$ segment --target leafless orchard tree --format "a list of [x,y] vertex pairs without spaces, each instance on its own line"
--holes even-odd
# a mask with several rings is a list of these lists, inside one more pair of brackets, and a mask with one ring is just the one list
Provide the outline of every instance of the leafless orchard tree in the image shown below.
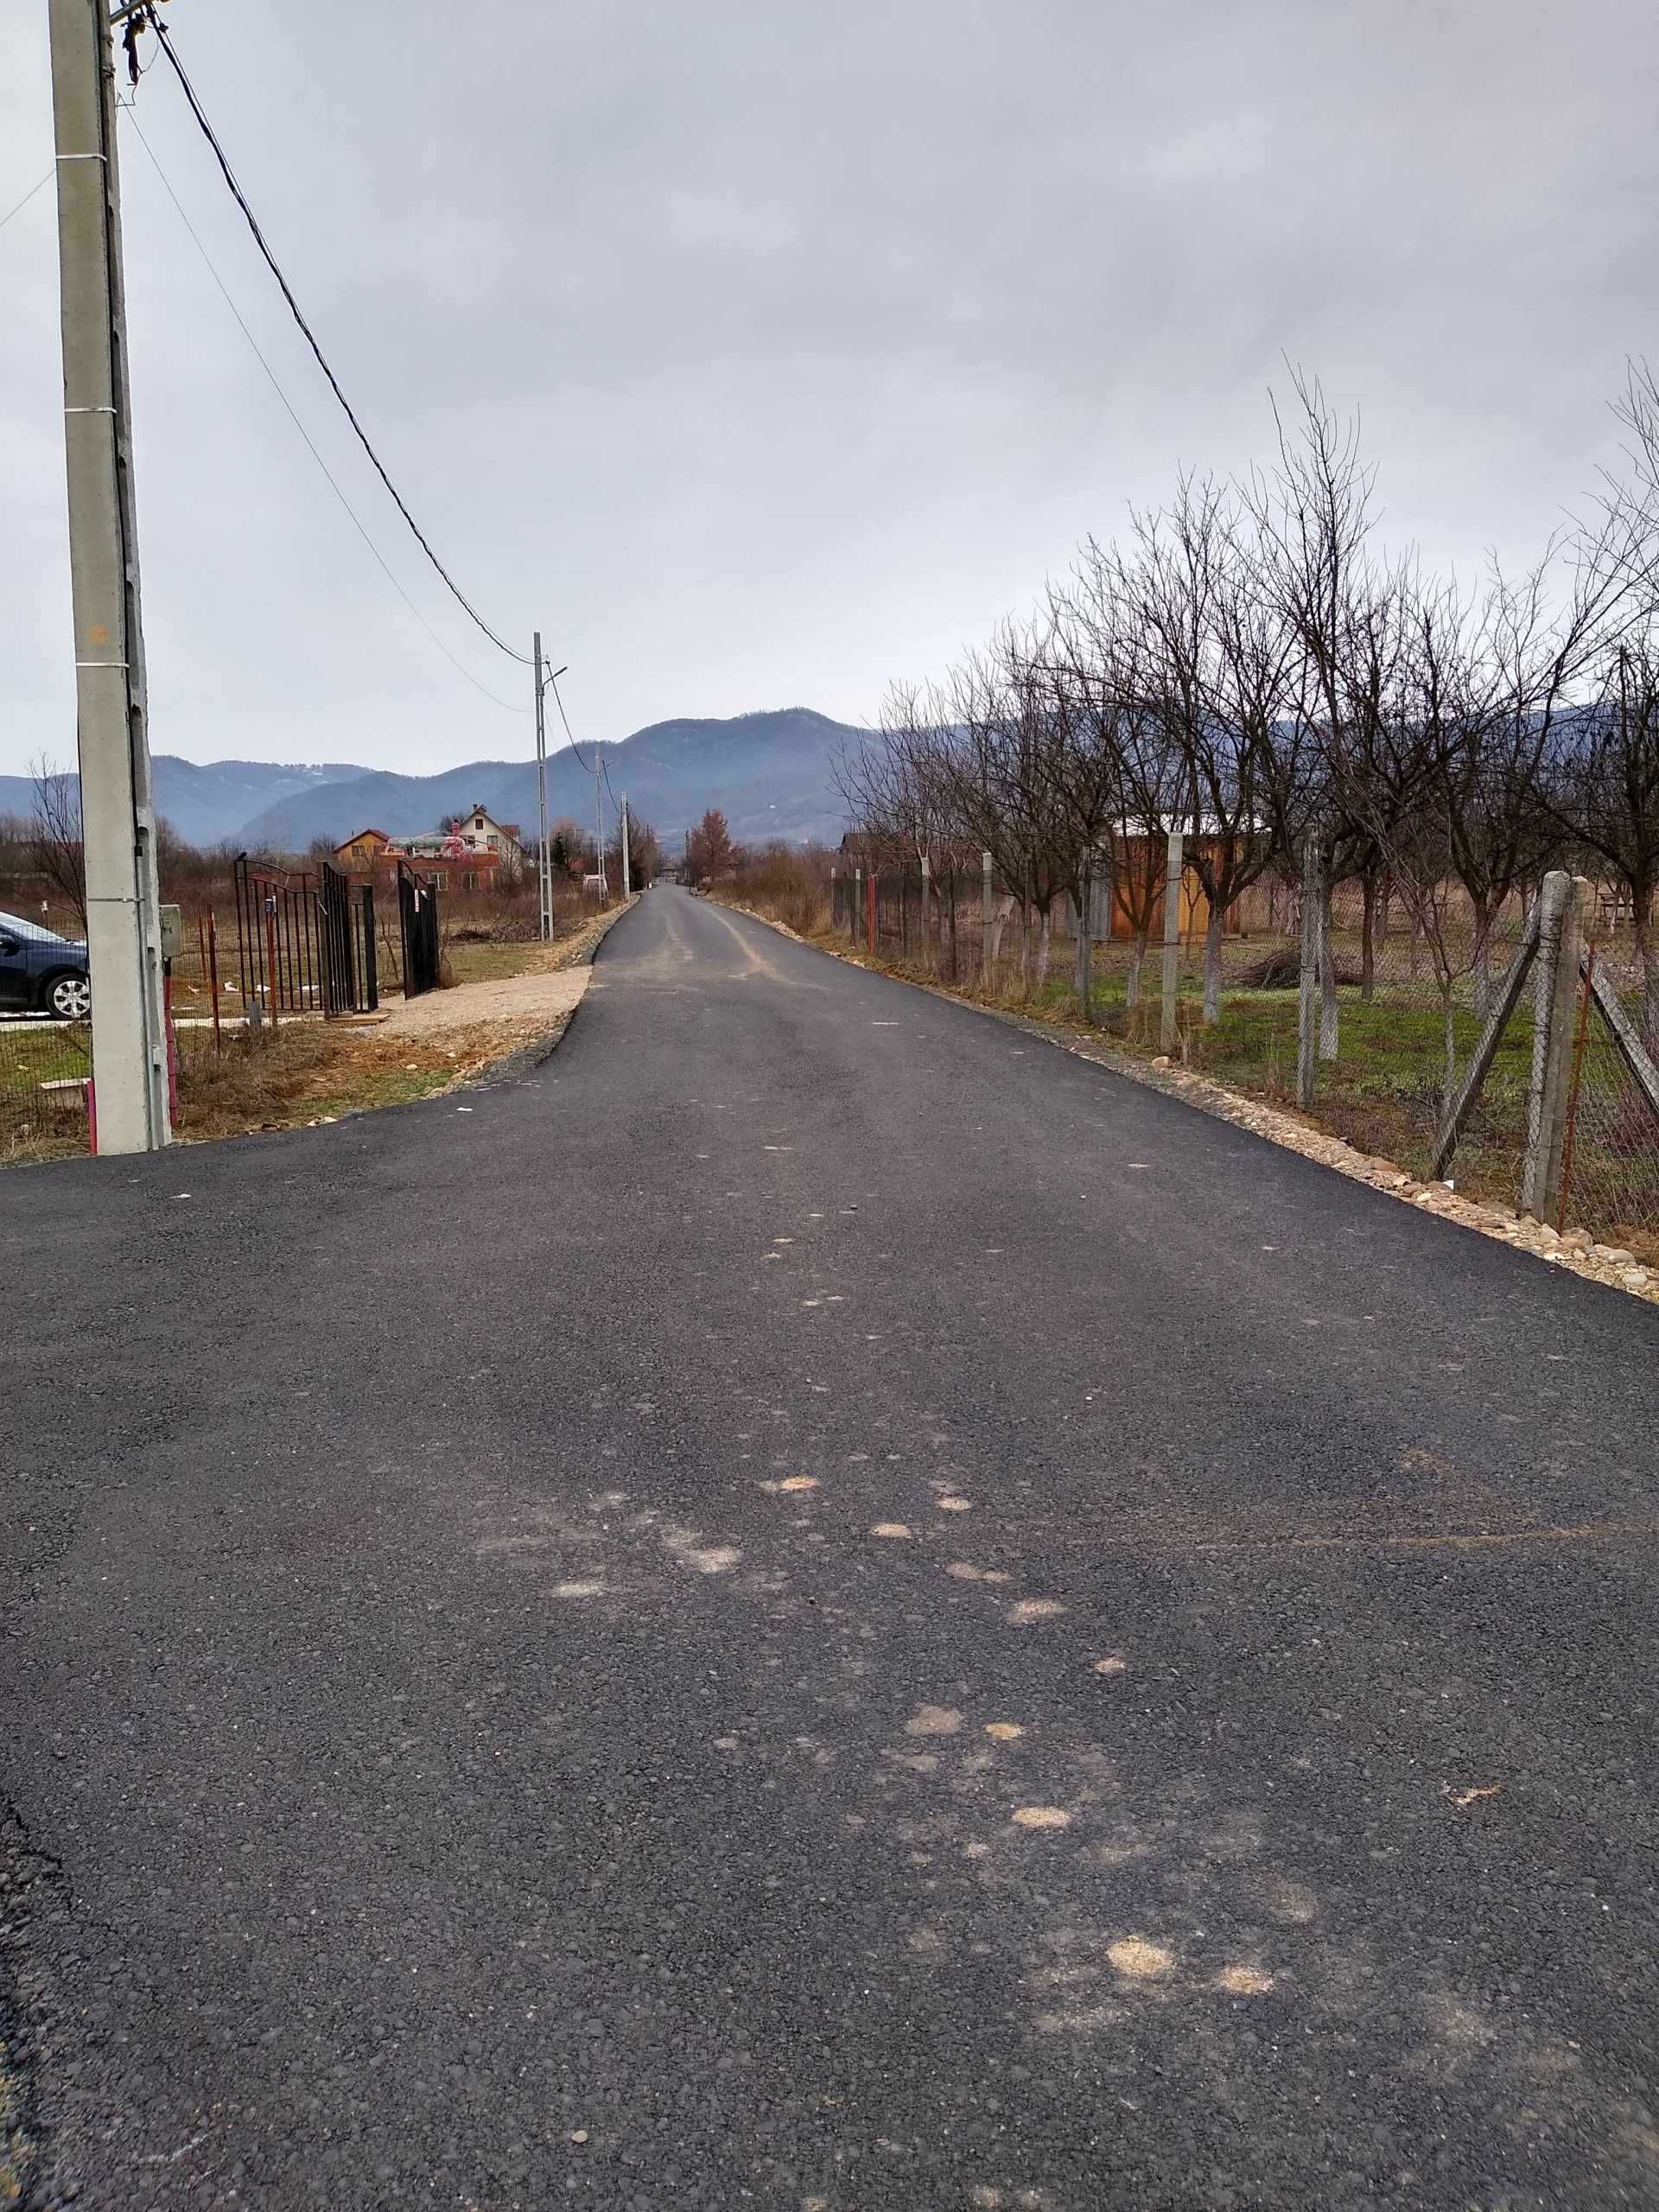
[[44,754],[30,768],[35,792],[29,856],[34,873],[46,880],[77,916],[84,937],[86,926],[86,868],[82,831],[79,779],[74,774],[59,770]]
[[1659,891],[1659,655],[1650,637],[1624,641],[1613,652],[1592,706],[1584,712],[1559,718],[1544,786],[1546,810],[1562,832],[1583,848],[1609,875],[1628,916],[1643,981],[1642,1029],[1649,1052],[1659,1052],[1659,934],[1656,933],[1652,911]]
[[[950,808],[971,847],[991,853],[995,872],[1012,895],[1020,918],[1021,990],[1027,995],[1046,980],[1054,898],[1069,876],[1065,849],[1066,808],[1052,781],[1052,673],[1043,662],[1042,639],[1008,622],[1001,626],[988,648],[965,655],[954,669],[944,696],[950,735],[943,752]],[[1039,931],[1034,965],[1031,937],[1033,917]]]
[[1112,904],[1128,926],[1131,947],[1125,1001],[1131,1008],[1139,1003],[1146,954],[1163,910],[1167,836],[1185,823],[1187,785],[1185,755],[1171,736],[1151,671],[1155,659],[1148,634],[1139,620],[1139,588],[1135,563],[1116,546],[1103,548],[1091,539],[1081,550],[1063,603],[1074,636],[1081,676],[1096,692],[1102,746],[1109,745],[1116,788],[1110,833],[1123,859],[1112,871]]
[[[1204,1019],[1220,1020],[1226,917],[1255,883],[1295,881],[1307,837],[1319,839],[1326,893],[1319,925],[1325,1054],[1338,1046],[1330,890],[1344,880],[1360,886],[1361,995],[1371,998],[1390,897],[1402,900],[1433,963],[1446,1022],[1448,1087],[1454,1075],[1457,1006],[1490,1006],[1492,934],[1507,900],[1530,898],[1548,867],[1580,863],[1611,879],[1630,912],[1644,973],[1644,1028],[1659,1038],[1659,950],[1652,911],[1659,889],[1659,383],[1637,368],[1617,411],[1630,434],[1628,470],[1604,485],[1597,516],[1562,531],[1531,568],[1491,570],[1472,588],[1379,546],[1358,423],[1338,416],[1317,382],[1294,372],[1271,465],[1236,482],[1187,474],[1165,505],[1134,516],[1122,543],[1088,541],[1032,620],[1007,622],[931,686],[894,688],[874,741],[839,779],[871,861],[925,861],[936,885],[961,857],[987,850],[1021,931],[1020,973],[1027,991],[1046,977],[1054,900],[1065,891],[1084,918],[1098,869],[1112,864],[1111,907],[1129,926],[1128,1002],[1139,1000],[1145,954],[1173,887],[1163,882],[1166,834],[1179,827],[1206,902]],[[1088,1004],[1089,953],[1079,945],[1077,988]]]
[[1188,478],[1166,511],[1135,518],[1136,558],[1129,574],[1142,649],[1142,679],[1179,766],[1181,824],[1190,834],[1186,857],[1207,902],[1203,1019],[1211,1026],[1220,1020],[1223,940],[1227,912],[1289,845],[1313,750],[1300,696],[1299,647],[1294,629],[1262,582],[1262,560],[1247,510],[1235,491],[1211,480]]

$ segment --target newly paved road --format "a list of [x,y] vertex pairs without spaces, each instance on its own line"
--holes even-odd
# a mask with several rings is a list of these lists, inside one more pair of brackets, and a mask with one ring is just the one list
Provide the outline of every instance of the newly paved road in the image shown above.
[[9,1174],[0,1185],[0,1713],[10,1847],[11,2074],[24,2084],[29,2201],[89,2206],[779,2208],[1617,2207],[1659,2205],[1659,1957],[1655,1847],[1656,1336],[1653,1311],[1421,1215],[988,1019],[828,959],[663,888],[613,930],[565,1045],[528,1079],[305,1133]]

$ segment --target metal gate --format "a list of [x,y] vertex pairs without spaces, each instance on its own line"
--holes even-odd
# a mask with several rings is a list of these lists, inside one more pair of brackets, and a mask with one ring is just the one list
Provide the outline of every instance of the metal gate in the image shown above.
[[364,887],[359,899],[348,880],[326,863],[315,878],[309,872],[253,862],[245,853],[236,858],[233,874],[238,923],[239,984],[244,1007],[251,1020],[318,1013],[331,1017],[378,1007],[372,887]]
[[323,1010],[327,1015],[375,1010],[378,1006],[372,886],[364,885],[358,894],[348,879],[325,861],[320,867],[315,903],[321,945]]
[[439,963],[439,932],[436,894],[430,886],[423,883],[400,861],[397,874],[403,955],[404,998],[410,999],[432,989],[437,984]]

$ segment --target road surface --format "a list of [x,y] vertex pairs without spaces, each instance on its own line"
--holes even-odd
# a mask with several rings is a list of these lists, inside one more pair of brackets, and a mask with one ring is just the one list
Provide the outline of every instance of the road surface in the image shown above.
[[27,2097],[29,2202],[154,2207],[1045,2208],[1652,2206],[1659,2202],[1659,1925],[1656,1925],[1654,1316],[982,1017],[663,887],[613,931],[563,1046],[527,1078],[298,1134],[12,1173],[0,1185],[4,1498],[0,1503],[0,1783],[9,1804],[12,2103]]

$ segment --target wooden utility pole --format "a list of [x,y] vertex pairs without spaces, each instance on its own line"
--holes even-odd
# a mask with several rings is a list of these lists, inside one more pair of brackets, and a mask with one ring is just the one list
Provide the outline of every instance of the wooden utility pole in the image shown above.
[[82,836],[85,855],[97,1147],[104,1153],[132,1153],[164,1147],[171,1137],[157,874],[131,458],[130,412],[117,156],[114,67],[107,0],[49,0],[50,54],[56,150],[66,448]]

